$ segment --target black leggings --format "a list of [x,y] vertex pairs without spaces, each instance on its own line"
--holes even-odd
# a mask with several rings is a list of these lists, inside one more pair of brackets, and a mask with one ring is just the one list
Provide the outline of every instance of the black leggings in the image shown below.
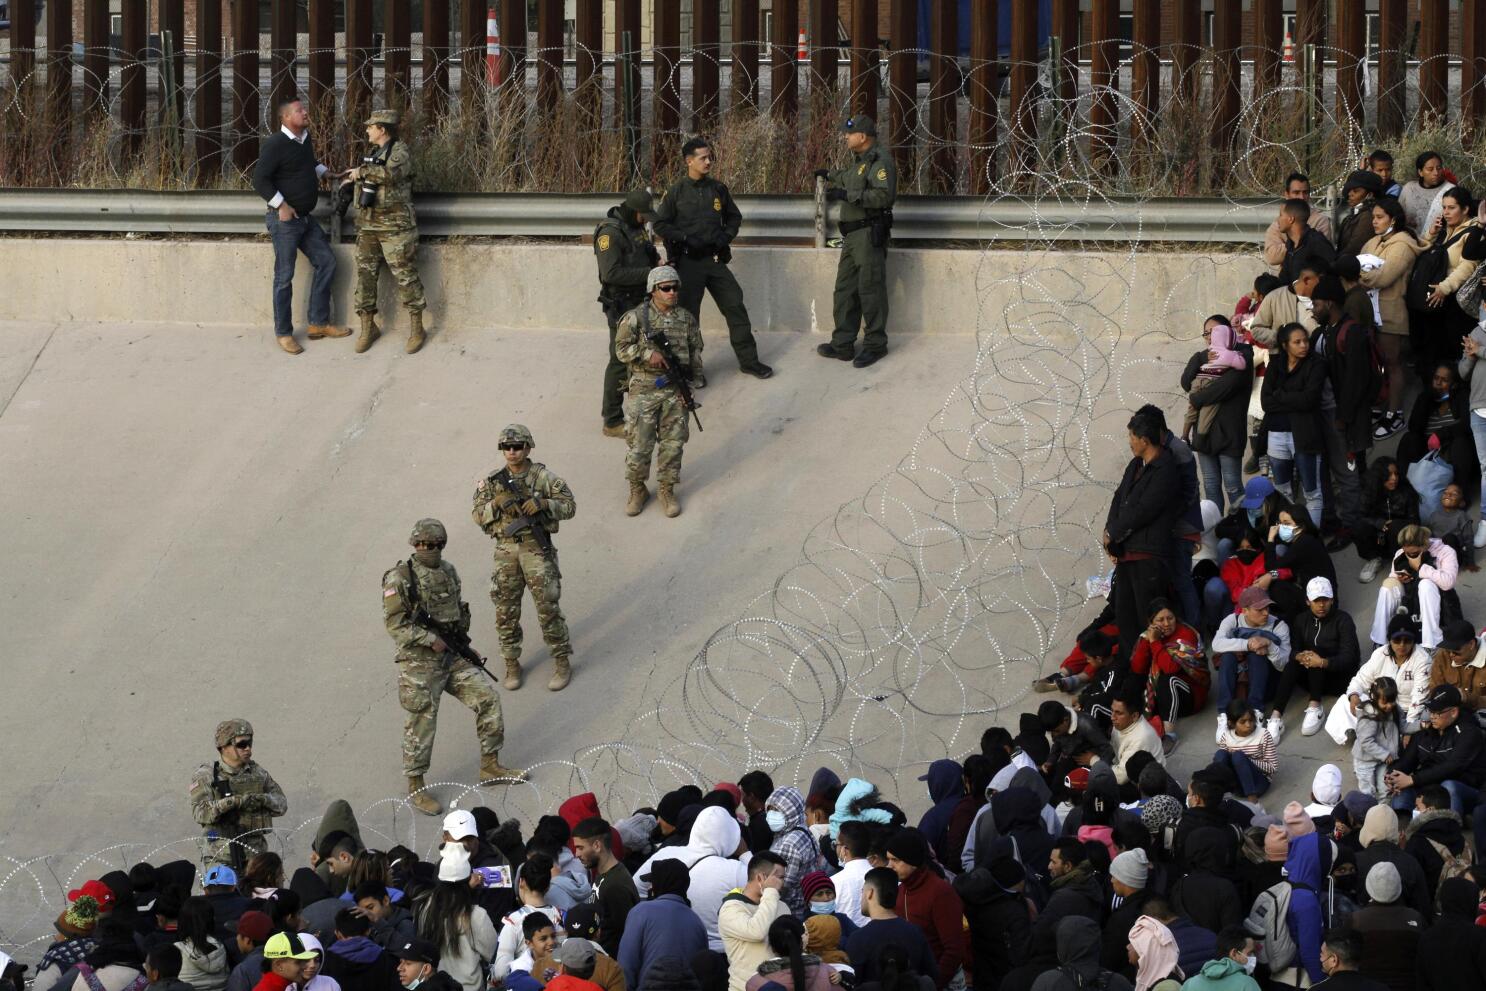
[[1326,694],[1340,694],[1352,672],[1337,672],[1327,668],[1307,668],[1292,658],[1280,674],[1271,705],[1271,711],[1284,712],[1298,684],[1304,682],[1310,702],[1320,702]]
[[1354,531],[1354,543],[1359,556],[1365,561],[1382,559],[1386,562],[1391,560],[1398,548],[1397,535],[1407,523],[1397,520],[1387,532],[1365,525]]
[[1171,674],[1160,674],[1157,679],[1155,694],[1156,710],[1154,714],[1160,717],[1168,728],[1180,717],[1194,714],[1197,710],[1195,694],[1191,686],[1177,675]]

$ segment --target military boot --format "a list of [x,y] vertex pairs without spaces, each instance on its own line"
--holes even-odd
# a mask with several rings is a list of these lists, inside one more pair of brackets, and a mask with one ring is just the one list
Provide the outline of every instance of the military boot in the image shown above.
[[321,325],[309,324],[306,335],[308,339],[315,340],[326,338],[341,338],[350,336],[351,330],[347,327],[327,324]]
[[410,322],[411,328],[409,337],[406,343],[405,350],[407,354],[417,353],[425,343],[426,336],[423,324],[423,312],[419,311],[410,311]]
[[570,656],[564,655],[554,659],[555,671],[547,686],[550,691],[560,691],[568,685],[571,679]]
[[630,492],[625,511],[627,515],[632,517],[640,514],[648,500],[649,496],[648,490],[644,483],[632,481],[630,485]]
[[676,497],[671,483],[660,483],[658,493],[658,499],[663,509],[665,517],[674,518],[681,514],[681,507]]
[[424,790],[425,786],[423,776],[408,776],[409,804],[419,811],[427,815],[434,816],[438,815],[443,811],[440,803]]
[[510,691],[518,690],[522,686],[523,680],[523,672],[518,659],[507,658],[505,662],[505,677],[503,681],[503,688]]
[[526,781],[528,776],[525,771],[506,767],[501,764],[496,754],[482,757],[480,769],[480,779],[479,784],[483,786],[496,785],[508,785]]
[[358,314],[360,321],[360,333],[354,347],[356,353],[365,353],[380,335],[380,330],[375,321],[375,314],[371,312],[363,312]]

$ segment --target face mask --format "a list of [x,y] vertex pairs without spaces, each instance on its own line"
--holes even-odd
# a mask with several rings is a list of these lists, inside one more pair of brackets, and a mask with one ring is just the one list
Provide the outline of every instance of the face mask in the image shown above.
[[1258,557],[1258,551],[1253,549],[1240,549],[1235,552],[1234,556],[1246,565],[1252,564],[1254,560]]
[[1250,525],[1256,527],[1259,523],[1261,517],[1262,509],[1254,509],[1246,510],[1246,514],[1249,521]]
[[1189,808],[1193,808],[1197,807],[1194,802],[1193,796],[1189,794],[1186,798],[1186,806]]
[[1246,974],[1250,975],[1254,974],[1258,963],[1256,955],[1248,955],[1245,960],[1244,969]]
[[438,568],[441,562],[442,553],[441,549],[422,548],[414,549],[414,557],[423,565],[428,568],[433,569]]
[[836,906],[836,902],[833,900],[829,901],[812,901],[810,904],[810,911],[814,914],[821,914],[821,915],[834,913]]
[[1281,541],[1288,543],[1294,538],[1296,528],[1292,525],[1287,525],[1281,524],[1278,528],[1278,535]]
[[404,986],[408,991],[416,991],[416,989],[424,983],[425,979],[426,978],[420,977],[415,979],[412,983]]
[[786,826],[786,820],[784,814],[776,810],[767,810],[765,816],[766,822],[772,833],[779,833],[785,830]]
[[819,823],[808,826],[808,828],[813,837],[817,840],[824,838],[829,833],[830,827],[828,823]]

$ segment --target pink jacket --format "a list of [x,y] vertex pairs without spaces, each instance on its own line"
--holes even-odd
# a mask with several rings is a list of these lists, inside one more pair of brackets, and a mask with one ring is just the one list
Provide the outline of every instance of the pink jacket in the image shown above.
[[[1432,566],[1428,564],[1421,565],[1419,576],[1421,580],[1430,580],[1442,591],[1453,590],[1458,574],[1458,559],[1455,551],[1438,538],[1431,537],[1426,551],[1437,563]],[[1395,555],[1393,562],[1395,569],[1403,553],[1401,549]]]

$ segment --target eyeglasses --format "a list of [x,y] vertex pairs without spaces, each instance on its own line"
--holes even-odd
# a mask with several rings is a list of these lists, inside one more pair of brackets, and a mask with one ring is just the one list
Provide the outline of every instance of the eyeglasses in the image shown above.
[[246,739],[232,741],[231,745],[236,749],[243,750],[253,748],[253,741],[250,737]]
[[502,444],[498,445],[499,449],[503,451],[520,451],[525,449],[526,445],[522,444],[508,443],[510,444]]
[[657,285],[656,290],[667,293],[673,293],[678,291],[679,286],[675,283],[665,284]]

